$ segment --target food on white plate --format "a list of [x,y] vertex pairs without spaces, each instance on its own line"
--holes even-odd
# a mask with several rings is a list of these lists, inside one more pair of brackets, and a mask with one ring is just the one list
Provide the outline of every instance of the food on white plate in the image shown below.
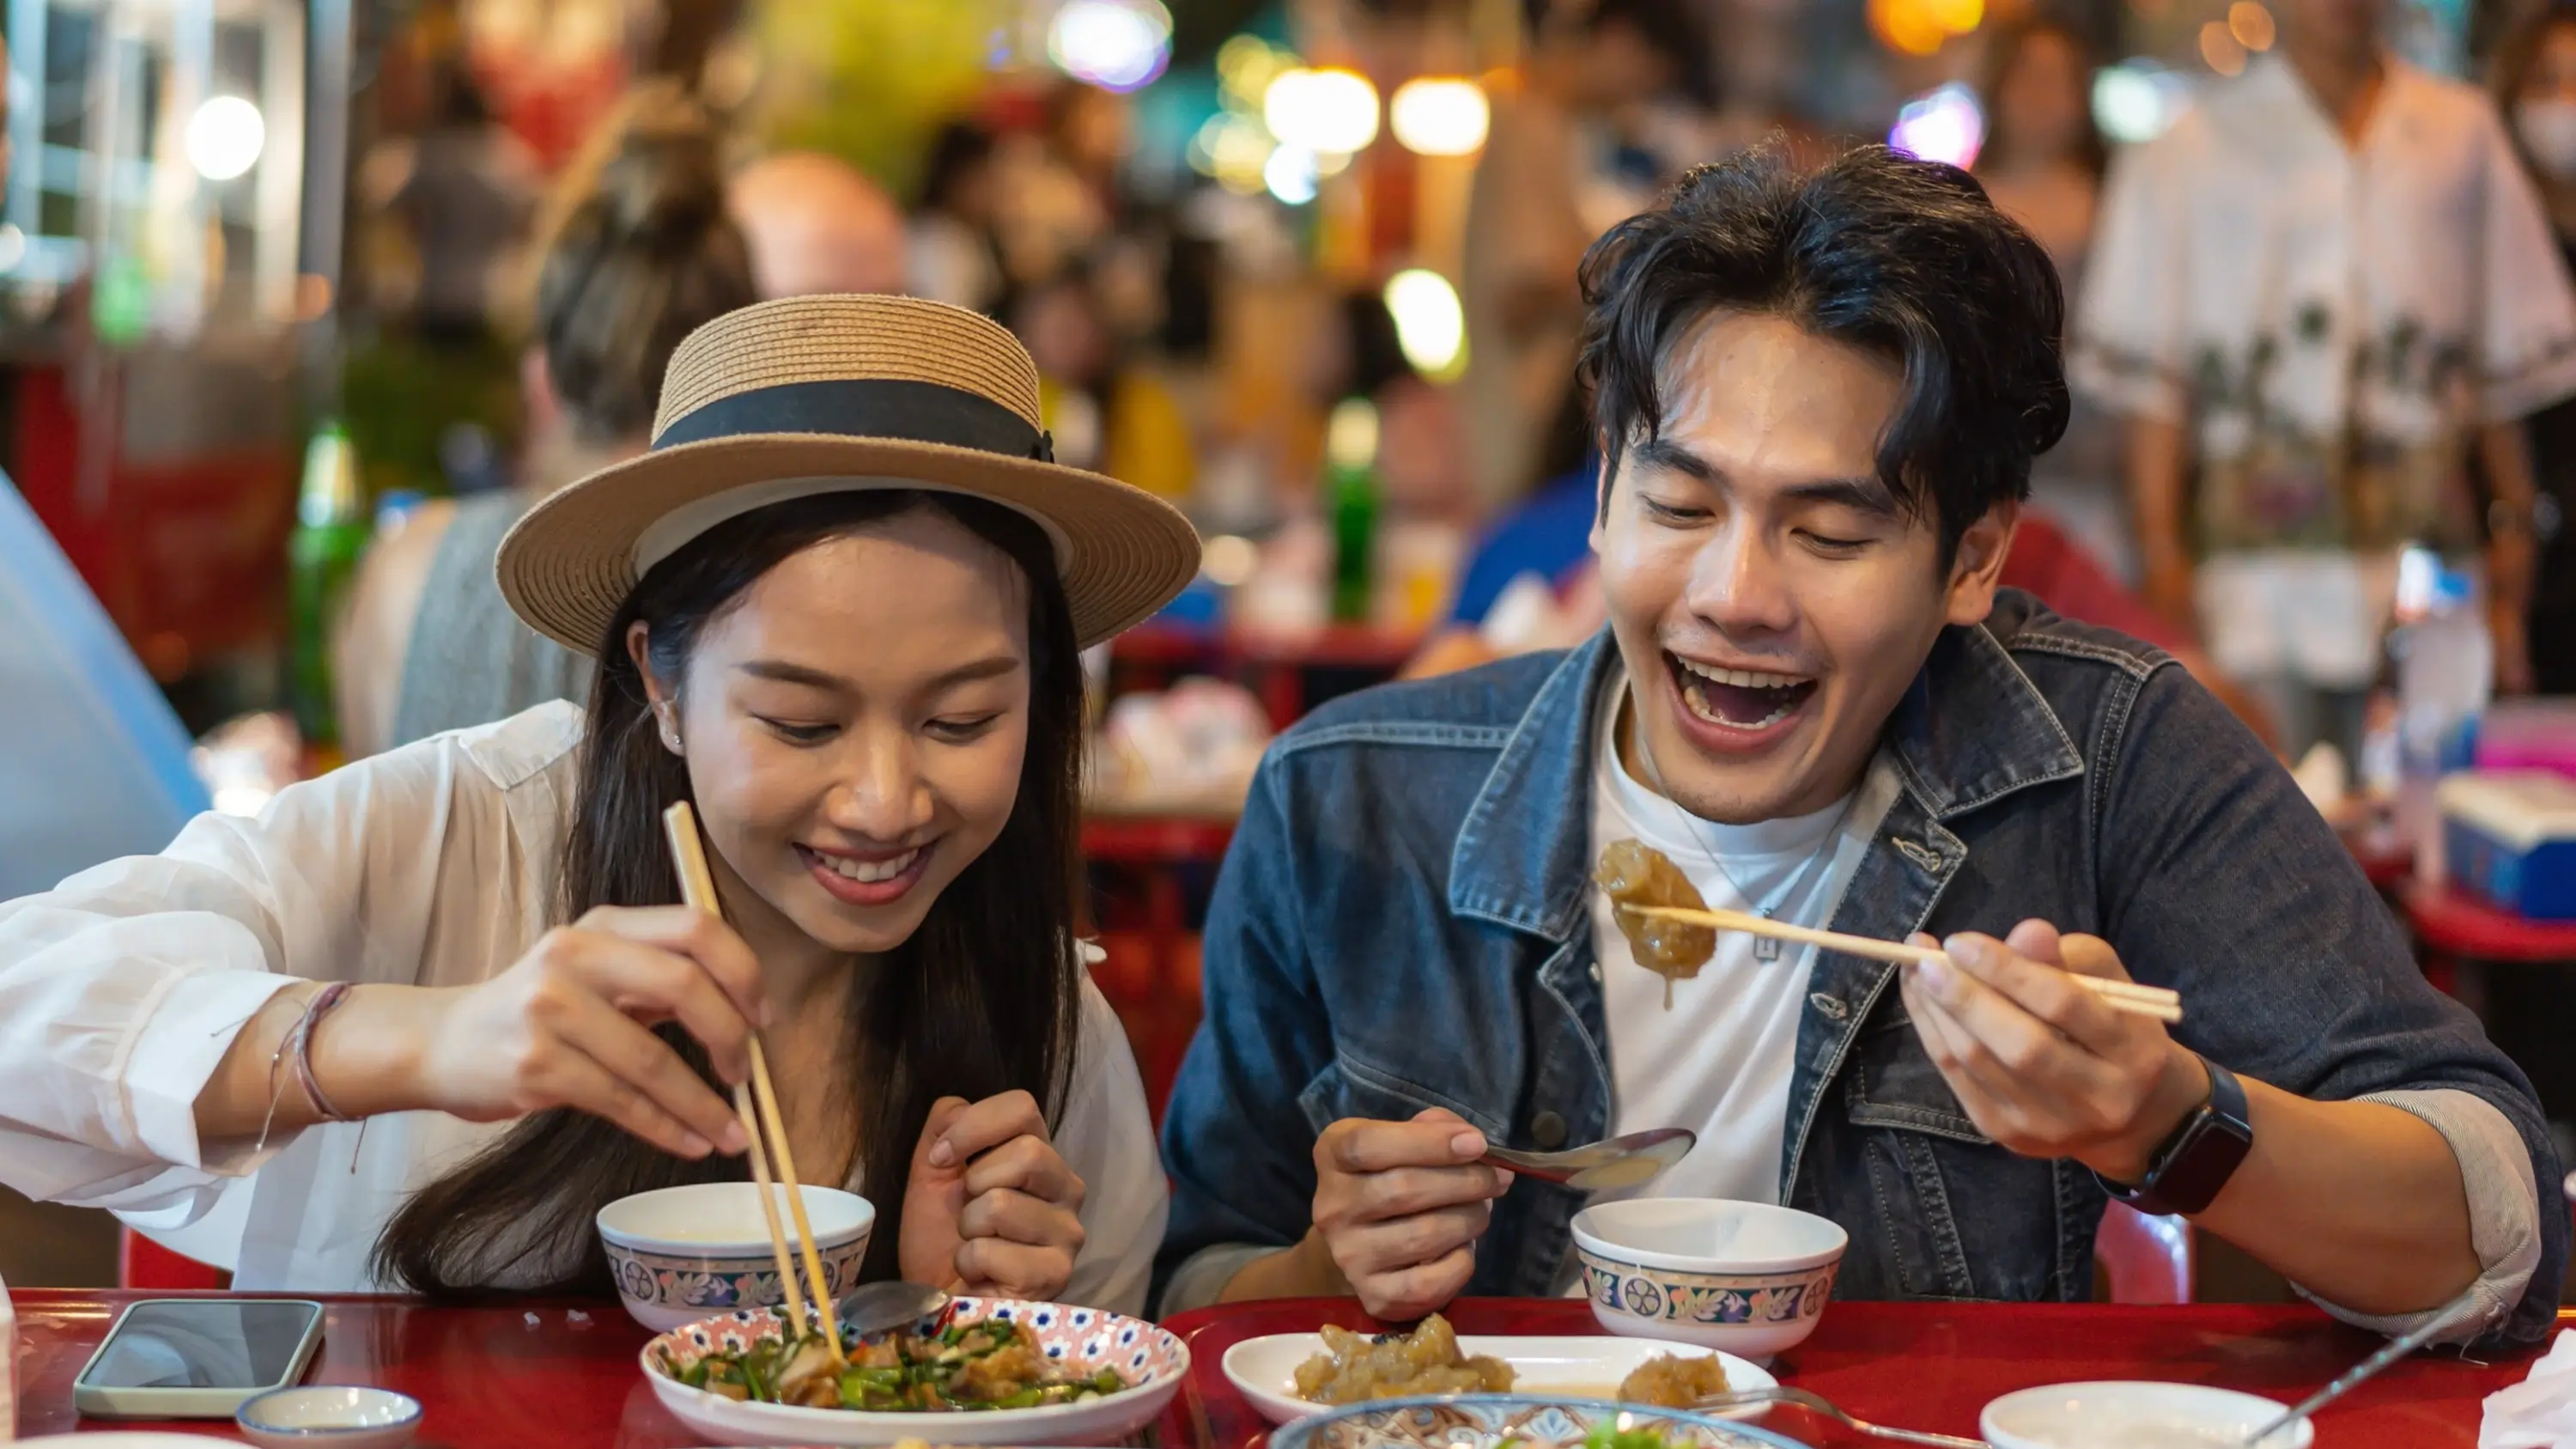
[[1109,1368],[1082,1375],[1046,1358],[1035,1336],[1024,1326],[1002,1318],[950,1324],[932,1336],[890,1332],[852,1347],[843,1363],[836,1363],[822,1334],[810,1334],[791,1342],[765,1342],[741,1353],[708,1355],[677,1376],[682,1383],[732,1400],[878,1412],[993,1411],[1078,1403],[1122,1391],[1130,1386]]
[[1439,1314],[1429,1316],[1409,1334],[1386,1334],[1370,1338],[1330,1324],[1319,1330],[1327,1348],[1300,1365],[1293,1374],[1298,1396],[1315,1404],[1342,1405],[1381,1399],[1443,1394],[1510,1391],[1515,1381],[1512,1368],[1498,1358],[1463,1355],[1452,1326]]
[[1723,1364],[1715,1355],[1689,1356],[1666,1354],[1647,1361],[1622,1382],[1616,1397],[1620,1402],[1686,1410],[1706,1397],[1727,1392],[1729,1387]]

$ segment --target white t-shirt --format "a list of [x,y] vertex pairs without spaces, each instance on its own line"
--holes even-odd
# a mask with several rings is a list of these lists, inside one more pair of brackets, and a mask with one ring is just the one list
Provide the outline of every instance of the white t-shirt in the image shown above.
[[[1698,1133],[1697,1145],[1679,1164],[1643,1187],[1597,1194],[1595,1202],[1635,1196],[1708,1197],[1777,1203],[1788,1099],[1814,948],[1782,943],[1776,960],[1758,959],[1756,936],[1720,932],[1714,956],[1694,978],[1674,981],[1667,1010],[1665,977],[1636,963],[1605,894],[1593,892],[1593,930],[1603,989],[1613,1092],[1613,1134],[1676,1126]],[[1697,819],[1629,773],[1618,757],[1616,727],[1599,731],[1590,859],[1613,841],[1634,838],[1670,857],[1712,908],[1752,911],[1767,905],[1773,918],[1809,926],[1827,925],[1899,786],[1893,771],[1875,766],[1853,795],[1813,814],[1732,827]],[[1599,717],[1615,720],[1624,715],[1615,682]]]
[[[512,966],[547,927],[584,719],[578,706],[556,701],[487,727],[442,734],[283,791],[257,821],[202,814],[162,854],[114,860],[39,895],[0,904],[0,1181],[31,1197],[109,1209],[185,1255],[233,1269],[243,1290],[379,1291],[368,1260],[385,1221],[414,1192],[507,1129],[416,1111],[277,1134],[266,1146],[198,1140],[192,1105],[240,1029],[271,995],[300,978],[461,987]],[[1138,1072],[1114,1012],[1087,981],[1076,1058],[1055,1145],[1089,1190],[1080,1218],[1087,1235],[1065,1298],[1094,1307],[1141,1311],[1168,1199]]]

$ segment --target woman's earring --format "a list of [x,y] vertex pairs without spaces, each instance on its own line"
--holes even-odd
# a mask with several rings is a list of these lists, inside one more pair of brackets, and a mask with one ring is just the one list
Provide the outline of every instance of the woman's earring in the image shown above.
[[655,712],[659,722],[662,741],[675,754],[683,752],[682,742],[676,724],[675,711],[671,705],[666,703],[655,706]]

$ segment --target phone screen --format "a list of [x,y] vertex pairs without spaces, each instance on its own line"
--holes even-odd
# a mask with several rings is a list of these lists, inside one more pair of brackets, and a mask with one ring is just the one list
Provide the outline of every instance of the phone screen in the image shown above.
[[288,1375],[297,1349],[318,1310],[311,1304],[293,1302],[160,1300],[138,1303],[127,1311],[80,1382],[100,1388],[257,1388],[277,1384]]

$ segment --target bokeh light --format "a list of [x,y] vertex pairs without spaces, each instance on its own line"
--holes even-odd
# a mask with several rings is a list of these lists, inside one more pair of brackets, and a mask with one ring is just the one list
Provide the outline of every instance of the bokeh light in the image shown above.
[[184,136],[184,148],[191,165],[206,179],[222,181],[238,178],[253,169],[265,144],[264,120],[256,105],[241,96],[218,95],[202,102],[189,120]]
[[2163,134],[2189,105],[2189,84],[2184,78],[2149,61],[2133,60],[2100,69],[2093,79],[2091,105],[2096,124],[2110,141],[2126,144],[2142,143]]
[[1271,151],[1262,168],[1262,178],[1269,192],[1281,202],[1291,205],[1302,205],[1314,200],[1317,193],[1318,172],[1314,153],[1300,146],[1282,144]]
[[2227,23],[2212,21],[2202,25],[2198,35],[2198,46],[2204,62],[2219,75],[2231,77],[2241,74],[2247,62],[2248,52],[2232,33]]
[[1918,158],[1965,167],[1972,166],[1985,138],[1985,118],[1973,91],[1966,84],[1948,83],[1903,106],[1888,139],[1890,147]]
[[1375,139],[1379,126],[1379,98],[1373,85],[1357,72],[1341,68],[1299,69],[1285,71],[1273,79],[1263,97],[1262,115],[1270,133],[1284,145],[1301,147],[1315,153],[1357,153]]
[[1490,109],[1484,91],[1472,80],[1461,77],[1421,77],[1407,82],[1395,91],[1388,106],[1389,126],[1398,142],[1418,154],[1438,156],[1471,155],[1483,146],[1489,129]]
[[1466,332],[1460,296],[1447,278],[1435,271],[1417,268],[1397,272],[1384,287],[1383,299],[1396,325],[1400,348],[1410,365],[1435,380],[1451,380],[1464,371]]
[[2253,0],[2238,0],[2228,10],[2227,27],[2231,36],[2249,51],[2259,52],[2269,50],[2276,38],[2276,28],[2273,16],[2265,6]]
[[1069,75],[1111,91],[1126,92],[1141,88],[1161,75],[1170,56],[1171,16],[1160,0],[1067,0],[1050,21],[1047,46],[1050,60]]

